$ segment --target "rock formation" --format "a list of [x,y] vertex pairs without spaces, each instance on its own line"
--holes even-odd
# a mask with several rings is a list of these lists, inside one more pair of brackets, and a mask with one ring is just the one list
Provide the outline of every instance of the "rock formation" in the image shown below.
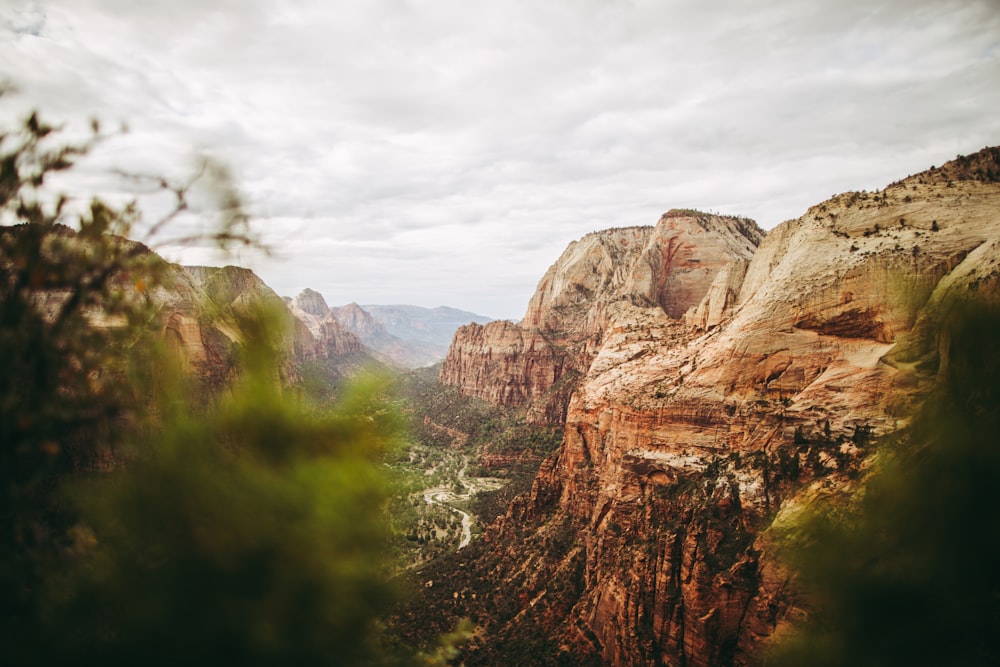
[[389,337],[388,333],[383,326],[374,319],[370,314],[354,302],[345,306],[332,308],[328,311],[343,326],[364,341],[365,339],[376,340]]
[[[215,359],[230,358],[233,347],[239,345],[242,337],[237,317],[257,307],[268,307],[284,320],[285,342],[289,359],[299,361],[310,360],[325,356],[325,352],[300,322],[291,316],[280,297],[249,269],[232,266],[218,267],[190,266],[178,268],[180,275],[172,281],[176,287],[182,280],[192,287],[191,295],[175,301],[171,321],[180,318],[190,323],[192,316],[200,325],[202,344],[208,346],[208,356]],[[197,347],[188,343],[178,328],[177,333],[185,348],[191,350]],[[195,352],[194,358],[199,360],[204,356]],[[219,350],[220,345],[226,347],[224,353]]]
[[675,318],[699,306],[715,282],[723,278],[723,294],[711,302],[715,318],[733,304],[725,301],[726,276],[741,275],[764,233],[748,219],[708,215],[694,211],[670,211],[653,227],[621,228],[592,233],[573,243],[543,276],[520,324],[499,321],[482,326],[470,325],[459,329],[441,371],[440,382],[460,387],[463,393],[504,405],[527,406],[534,422],[562,423],[572,390],[591,365],[611,327],[611,314],[623,303],[655,308]]
[[343,325],[335,316],[320,293],[307,288],[287,303],[292,314],[307,326],[313,337],[325,351],[325,358],[355,354],[364,354],[369,352],[358,336]]
[[172,266],[164,283],[153,292],[152,297],[159,306],[166,336],[180,350],[192,369],[209,387],[217,388],[225,384],[235,371],[235,352],[242,342],[240,316],[257,307],[266,307],[279,318],[283,332],[283,368],[287,381],[297,381],[305,364],[323,363],[329,379],[353,373],[356,368],[372,360],[358,338],[342,329],[336,321],[318,323],[314,330],[293,313],[284,301],[251,270],[237,267]]
[[939,363],[934,326],[948,297],[1000,298],[1000,148],[986,150],[891,185],[882,191],[840,194],[776,228],[765,237],[748,222],[676,212],[665,215],[655,228],[600,231],[572,244],[542,280],[521,324],[499,323],[460,330],[442,370],[441,381],[496,403],[538,405],[570,374],[580,375],[566,408],[564,445],[540,470],[530,494],[520,497],[489,530],[468,569],[513,601],[483,603],[460,587],[472,579],[455,579],[455,615],[473,615],[489,638],[466,661],[471,665],[511,659],[530,637],[545,637],[549,659],[566,652],[579,664],[705,666],[754,664],[763,643],[794,610],[794,587],[771,554],[767,528],[795,503],[854,485],[871,436],[892,432],[905,420],[905,406],[932,383]]
[[330,314],[349,331],[354,334],[371,350],[382,357],[387,363],[410,368],[428,365],[437,360],[436,356],[425,351],[422,346],[411,341],[407,341],[390,334],[383,324],[374,318],[371,313],[354,302],[345,306],[332,308]]
[[[306,324],[316,338],[336,341],[340,348],[360,345],[386,365],[413,368],[431,365],[442,359],[447,349],[447,343],[458,326],[454,319],[463,324],[480,316],[448,308],[426,309],[414,306],[360,306],[356,303],[330,308],[321,294],[308,288],[286,301],[296,317]],[[401,335],[390,333],[389,326]]]

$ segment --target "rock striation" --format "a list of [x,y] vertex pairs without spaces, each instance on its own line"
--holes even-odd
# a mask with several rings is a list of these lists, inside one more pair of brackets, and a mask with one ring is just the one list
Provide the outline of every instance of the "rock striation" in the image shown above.
[[670,212],[655,227],[599,232],[572,244],[542,280],[521,324],[499,323],[458,332],[440,380],[497,403],[534,405],[571,372],[579,375],[565,410],[565,444],[540,469],[532,488],[488,529],[478,559],[467,566],[518,602],[508,605],[465,602],[454,613],[476,617],[491,640],[470,654],[467,664],[492,664],[515,655],[529,637],[547,637],[551,660],[564,652],[580,664],[713,666],[756,664],[765,640],[797,613],[794,584],[772,555],[768,528],[798,504],[854,486],[872,436],[892,432],[905,423],[906,406],[933,383],[941,360],[933,331],[950,299],[1000,297],[1000,149],[992,148],[890,185],[882,191],[840,194],[763,235],[748,222]]
[[287,303],[292,314],[306,326],[321,349],[318,358],[328,358],[332,356],[367,354],[367,349],[358,336],[347,328],[335,316],[320,293],[307,288]]
[[[741,275],[764,233],[749,219],[709,215],[694,211],[673,210],[663,215],[655,226],[622,228],[594,232],[571,244],[542,278],[520,324],[498,321],[484,326],[470,325],[459,329],[439,374],[442,383],[459,387],[463,393],[507,406],[528,406],[531,420],[542,423],[561,423],[565,418],[569,397],[578,380],[586,374],[612,326],[612,314],[621,303],[657,308],[675,319],[698,307],[720,276]],[[733,304],[721,296],[711,302],[717,318]]]
[[238,267],[172,266],[163,285],[150,295],[159,305],[165,336],[181,351],[191,370],[205,382],[207,387],[215,389],[225,385],[236,371],[236,353],[243,340],[240,318],[256,308],[266,308],[278,318],[283,334],[283,372],[287,381],[294,382],[300,379],[303,366],[322,362],[331,377],[350,374],[372,359],[359,340],[336,323],[319,322],[315,329],[294,314],[285,301],[249,269]]

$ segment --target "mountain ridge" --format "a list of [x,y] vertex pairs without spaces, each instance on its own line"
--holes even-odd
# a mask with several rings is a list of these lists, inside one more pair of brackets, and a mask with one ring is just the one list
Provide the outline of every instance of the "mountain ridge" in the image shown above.
[[[644,289],[615,293],[627,281],[621,263],[575,263],[603,269],[595,275],[613,277],[592,289],[572,276],[574,261],[543,278],[529,306],[531,329],[496,324],[459,330],[440,380],[495,403],[513,399],[525,404],[553,398],[530,388],[540,369],[555,377],[540,350],[560,351],[579,375],[558,400],[565,400],[563,446],[540,467],[532,489],[488,528],[478,552],[461,563],[469,574],[442,592],[465,602],[433,607],[477,619],[489,638],[468,655],[467,665],[513,661],[532,638],[546,637],[544,665],[567,659],[613,665],[755,665],[768,639],[801,613],[793,581],[773,553],[767,527],[788,508],[823,493],[851,488],[870,453],[870,439],[905,427],[908,408],[934,384],[942,347],[934,341],[943,303],[956,299],[1000,300],[1000,152],[992,147],[872,192],[843,193],[768,232],[750,257],[734,257],[703,276],[674,303],[655,290],[656,281],[634,281]],[[485,577],[520,603],[490,607],[471,601],[466,588]],[[670,275],[651,263],[641,277]],[[577,258],[580,241],[563,253]],[[545,417],[560,417],[559,405]]]
[[490,322],[490,318],[447,306],[432,308],[401,304],[393,305],[359,305],[356,301],[343,306],[330,307],[320,292],[307,288],[294,297],[284,299],[298,317],[317,335],[323,327],[341,330],[346,334],[356,337],[371,353],[386,363],[404,368],[417,368],[433,365],[443,359],[456,329],[467,322]]
[[720,268],[747,261],[764,233],[750,220],[691,211],[669,211],[653,226],[618,228],[588,234],[571,244],[542,277],[520,323],[491,323],[482,328],[472,325],[459,329],[441,371],[441,383],[459,386],[464,393],[504,405],[527,406],[532,420],[541,424],[562,422],[571,391],[593,361],[609,323],[610,304],[620,301],[659,307],[679,316],[698,306]]

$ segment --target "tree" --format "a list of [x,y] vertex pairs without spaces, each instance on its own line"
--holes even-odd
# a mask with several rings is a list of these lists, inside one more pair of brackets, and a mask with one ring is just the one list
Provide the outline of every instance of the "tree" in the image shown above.
[[[46,204],[42,189],[48,176],[71,167],[100,138],[96,126],[91,140],[81,145],[49,147],[57,130],[32,113],[18,130],[0,133],[0,223],[18,225],[0,227],[0,620],[0,642],[6,644],[33,631],[43,566],[66,546],[65,532],[73,520],[56,499],[55,489],[65,476],[94,460],[100,448],[112,445],[118,432],[111,425],[127,420],[135,403],[121,379],[127,372],[128,354],[152,313],[141,289],[124,289],[130,278],[140,285],[158,276],[157,262],[137,244],[126,243],[111,234],[128,232],[137,212],[132,206],[116,210],[95,199],[78,219],[75,231],[64,225],[68,200],[60,195]],[[93,326],[96,319],[122,323],[116,327]]]
[[[177,390],[164,391],[157,428],[144,434],[143,455],[115,473],[74,486],[68,495],[80,518],[74,529],[79,554],[68,571],[48,580],[46,629],[57,649],[45,662],[72,663],[85,656],[101,664],[375,665],[386,658],[374,622],[396,597],[387,575],[385,514],[386,490],[379,462],[393,432],[393,416],[380,397],[381,384],[373,380],[354,386],[335,409],[320,410],[290,399],[275,380],[278,373],[275,354],[261,342],[269,338],[260,330],[248,339],[243,374],[236,386],[208,409],[194,412]],[[258,316],[252,327],[275,320]]]
[[[395,438],[396,420],[374,379],[357,384],[336,406],[321,408],[282,390],[278,382],[277,317],[262,311],[240,317],[241,377],[221,395],[199,402],[157,334],[156,305],[150,294],[165,276],[165,264],[144,246],[125,239],[139,218],[134,204],[116,208],[95,199],[82,215],[69,215],[66,197],[45,198],[46,177],[70,167],[102,138],[95,122],[93,139],[80,145],[49,148],[59,132],[32,114],[19,130],[0,134],[0,223],[0,249],[0,645],[11,664],[118,664],[371,665],[410,661],[411,652],[389,650],[380,635],[378,618],[395,597],[384,556],[385,492],[380,456]],[[225,224],[211,236],[222,243],[245,240],[238,203],[224,188]],[[176,195],[176,212],[186,208],[185,188],[161,183]],[[162,230],[172,214],[150,229]]]

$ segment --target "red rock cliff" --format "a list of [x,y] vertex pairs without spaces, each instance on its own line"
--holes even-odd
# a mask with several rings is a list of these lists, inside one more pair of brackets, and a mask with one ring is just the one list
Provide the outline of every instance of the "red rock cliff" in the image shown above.
[[620,301],[656,307],[676,318],[700,304],[719,275],[733,273],[732,265],[743,267],[764,235],[751,220],[707,215],[691,211],[672,211],[664,215],[655,227],[631,227],[592,233],[571,244],[541,280],[520,324],[501,322],[463,327],[457,332],[440,374],[441,383],[457,386],[466,394],[504,405],[529,406],[529,417],[538,422],[562,423],[569,398],[579,378],[586,374],[608,331],[610,310]]
[[[939,347],[925,340],[947,295],[1000,299],[1000,183],[974,174],[1000,174],[1000,150],[990,149],[976,158],[991,168],[967,173],[952,163],[876,192],[843,194],[772,230],[751,259],[744,252],[700,276],[692,268],[693,248],[676,282],[685,298],[671,301],[658,287],[664,280],[643,266],[621,266],[595,246],[578,281],[550,271],[532,302],[524,329],[509,324],[492,332],[470,330],[456,337],[455,364],[446,377],[470,392],[524,382],[526,364],[515,355],[521,331],[532,330],[570,341],[569,326],[583,326],[590,337],[589,362],[568,406],[563,448],[542,466],[531,493],[520,498],[486,533],[480,572],[520,604],[459,610],[477,616],[491,639],[470,657],[469,664],[490,664],[531,637],[549,637],[558,651],[612,665],[754,665],[763,642],[794,609],[794,590],[770,553],[766,530],[773,520],[804,499],[850,485],[872,435],[897,429],[900,407],[934,380],[932,358]],[[587,292],[606,276],[621,276],[625,295],[645,297],[602,302]],[[500,333],[507,342],[502,364],[477,367],[477,360],[495,359]],[[670,244],[659,243],[652,266],[662,267]],[[563,256],[581,257],[579,243]],[[600,317],[589,318],[599,302]]]
[[160,306],[166,335],[184,354],[193,371],[205,380],[208,386],[217,388],[227,382],[235,370],[235,350],[243,342],[237,315],[259,304],[270,306],[281,320],[284,332],[284,371],[288,380],[296,380],[303,363],[321,361],[338,365],[357,365],[360,359],[367,358],[367,352],[357,337],[343,330],[335,320],[318,322],[314,331],[294,313],[277,294],[249,269],[232,266],[220,267],[173,267],[164,286],[157,289],[152,296]]

